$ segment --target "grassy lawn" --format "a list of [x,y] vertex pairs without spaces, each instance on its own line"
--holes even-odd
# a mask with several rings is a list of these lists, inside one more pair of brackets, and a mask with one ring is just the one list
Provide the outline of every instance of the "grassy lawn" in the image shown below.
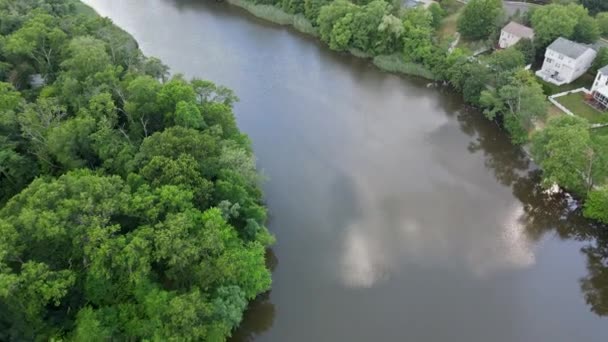
[[591,123],[601,123],[608,122],[608,113],[599,111],[593,108],[584,102],[584,95],[583,91],[578,93],[570,94],[556,98],[554,99],[571,111],[576,115],[582,117],[586,119]]
[[580,77],[572,83],[559,86],[546,82],[539,78],[538,79],[544,90],[546,95],[551,95],[571,90],[577,89],[583,87],[590,89],[596,76],[591,74],[585,73]]
[[608,126],[604,126],[604,127],[590,129],[592,136],[608,136]]

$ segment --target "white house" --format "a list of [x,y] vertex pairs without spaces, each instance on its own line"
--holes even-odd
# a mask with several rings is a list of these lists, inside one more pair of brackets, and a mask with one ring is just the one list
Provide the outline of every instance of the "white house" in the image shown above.
[[591,91],[595,100],[605,109],[608,108],[608,65],[599,70],[592,86]]
[[501,30],[501,34],[499,40],[499,47],[503,49],[510,47],[514,45],[522,39],[528,39],[532,40],[534,37],[534,31],[530,28],[515,22],[511,21]]
[[545,57],[542,68],[536,72],[536,75],[546,81],[559,86],[570,83],[582,75],[590,68],[597,53],[592,47],[571,41],[567,39],[560,37],[553,42],[546,50]]

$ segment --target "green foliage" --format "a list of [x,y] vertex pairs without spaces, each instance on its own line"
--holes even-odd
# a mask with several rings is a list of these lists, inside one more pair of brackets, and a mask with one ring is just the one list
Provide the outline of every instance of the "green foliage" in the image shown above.
[[607,65],[608,65],[608,48],[604,47],[602,47],[598,52],[595,60],[594,60],[591,68],[591,72],[595,74],[601,68]]
[[544,118],[546,114],[547,106],[542,88],[534,76],[529,72],[524,70],[520,70],[509,76],[507,81],[502,84],[498,88],[491,90],[484,90],[481,95],[480,102],[484,109],[484,114],[488,119],[493,120],[498,117],[502,118],[503,123],[505,127],[510,134],[511,139],[514,144],[522,144],[528,141],[528,133],[532,128],[535,120]]
[[327,5],[331,3],[331,0],[304,0],[304,15],[314,26],[318,26],[317,20],[320,14],[320,11],[322,7]]
[[525,65],[525,58],[524,54],[517,49],[513,47],[506,49],[497,51],[490,57],[489,64],[492,69],[499,74],[516,69],[521,68]]
[[536,48],[533,40],[527,39],[522,39],[513,47],[518,50],[523,54],[525,62],[525,64],[530,64],[534,62],[536,54]]
[[470,0],[467,4],[458,22],[458,30],[467,39],[475,40],[486,39],[495,31],[500,23],[498,23],[503,13],[502,5],[502,1],[498,0]]
[[585,203],[583,212],[585,217],[598,220],[601,222],[608,224],[608,188],[604,186],[590,191],[587,199]]
[[557,118],[550,120],[546,128],[533,136],[532,141],[532,152],[535,159],[542,168],[544,173],[543,180],[544,184],[549,185],[556,183],[562,187],[584,197],[592,187],[595,179],[604,179],[606,170],[606,139],[595,140],[591,139],[588,128],[588,122],[582,118],[570,116],[562,116]]
[[608,37],[608,12],[604,12],[596,14],[596,18],[600,32],[600,34],[606,37]]
[[374,57],[373,61],[374,65],[378,66],[380,69],[391,72],[399,72],[404,74],[417,76],[422,77],[428,79],[435,79],[435,75],[431,71],[427,69],[423,65],[411,62],[407,62],[400,54],[394,54],[392,55],[382,55]]
[[599,27],[598,22],[589,16],[585,15],[580,18],[573,34],[572,39],[579,42],[586,43],[594,43],[600,36],[600,31]]
[[[274,240],[264,226],[267,216],[262,200],[259,177],[248,138],[239,131],[231,107],[238,99],[231,90],[204,80],[187,81],[181,75],[168,79],[168,68],[157,59],[144,57],[131,37],[108,21],[88,13],[88,17],[79,16],[73,1],[35,0],[0,8],[0,227],[0,340],[187,340],[224,341],[240,322],[248,301],[270,288],[270,274],[265,265],[265,250]],[[27,78],[37,72],[45,78],[42,88],[31,89]],[[304,2],[286,2],[290,9]]]
[[433,24],[433,18],[430,12],[423,9],[423,8],[418,7],[406,11],[403,20],[404,33],[403,43],[404,55],[406,59],[415,62],[421,62],[429,60],[434,51],[434,46],[432,41],[433,31],[432,22]]
[[608,11],[608,3],[604,0],[580,0],[580,2],[584,7],[588,9],[590,13],[594,14],[599,12]]
[[[373,59],[373,63],[384,70],[446,81],[462,94],[466,102],[483,108],[486,118],[499,122],[508,132],[514,144],[526,144],[536,121],[545,118],[547,105],[542,85],[528,72],[523,70],[523,66],[534,62],[536,53],[541,51],[559,35],[583,42],[592,42],[598,37],[602,15],[596,20],[590,18],[586,9],[572,1],[535,8],[519,18],[525,23],[532,24],[537,31],[537,40],[521,40],[515,47],[494,53],[487,59],[471,57],[470,52],[457,48],[449,48],[436,37],[436,30],[445,13],[453,13],[463,6],[451,0],[443,0],[427,9],[420,7],[404,10],[399,2],[330,0],[305,0],[303,9],[292,1],[257,0],[254,2],[278,10],[276,6],[311,20],[321,38],[330,48]],[[221,180],[216,182],[212,202],[221,201],[222,211],[244,236],[255,239],[258,223],[252,224],[237,216],[244,210],[261,219],[266,213],[252,203],[233,203],[240,193],[247,192],[250,184],[255,184],[258,180],[247,181],[242,177],[237,177],[226,168],[204,172],[217,172]],[[471,0],[464,9],[457,26],[465,39],[486,39],[496,34],[504,19],[501,0]],[[601,149],[602,144],[590,140],[589,145],[593,152],[595,166],[591,169],[589,178],[602,179],[602,168],[608,168],[603,161],[608,154]],[[560,185],[579,193],[589,184],[580,185],[549,167],[552,180],[564,180]],[[210,115],[216,112],[202,110],[205,125],[213,128],[214,122]],[[228,0],[257,13],[246,0]],[[604,63],[601,51],[596,63]],[[231,179],[232,185],[223,183],[223,179]],[[233,128],[229,120],[225,123],[221,115],[221,121]],[[231,154],[222,146],[225,155]],[[181,127],[190,125],[180,121]],[[296,24],[287,19],[285,23]],[[209,108],[220,108],[215,104]]]
[[446,12],[441,6],[436,3],[432,3],[428,8],[428,9],[432,16],[432,25],[435,29],[439,27],[443,18],[445,17],[446,13]]
[[486,89],[491,77],[491,73],[489,69],[476,61],[470,62],[465,58],[459,58],[453,62],[453,64],[448,71],[448,76],[451,84],[456,90],[461,91],[466,102],[476,105],[479,105],[480,98],[482,91]]
[[4,49],[11,60],[24,58],[33,63],[38,71],[47,79],[51,78],[57,70],[59,54],[62,50],[67,40],[67,34],[59,28],[59,23],[56,17],[41,11],[35,11],[36,14],[23,23],[21,27],[6,38]]
[[586,9],[580,5],[572,4],[567,5],[551,4],[552,5],[542,6],[534,11],[531,18],[533,27],[535,31],[535,41],[539,47],[543,49],[558,37],[562,37],[588,43],[594,42],[597,38],[599,33],[599,29],[596,22],[590,18]]

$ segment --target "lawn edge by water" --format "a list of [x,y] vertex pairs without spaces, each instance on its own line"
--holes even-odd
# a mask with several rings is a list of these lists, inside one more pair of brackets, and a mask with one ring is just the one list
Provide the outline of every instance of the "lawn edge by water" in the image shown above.
[[[245,0],[226,0],[228,4],[241,8],[245,10],[254,16],[271,22],[277,24],[291,26],[300,32],[317,37],[318,37],[318,32],[306,18],[300,14],[295,15],[287,13],[280,9],[271,5],[255,4]],[[355,57],[367,59],[372,59],[373,64],[380,69],[387,72],[404,74],[410,76],[420,77],[425,79],[434,81],[435,77],[432,72],[427,69],[422,65],[417,63],[407,62],[395,55],[379,56],[373,57],[356,50],[349,50],[348,52]]]

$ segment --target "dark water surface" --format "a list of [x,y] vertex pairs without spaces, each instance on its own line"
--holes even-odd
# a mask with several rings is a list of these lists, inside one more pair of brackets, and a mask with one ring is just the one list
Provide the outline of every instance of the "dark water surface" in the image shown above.
[[467,111],[458,97],[437,89],[427,88],[424,80],[402,78],[379,71],[365,61],[331,52],[314,40],[280,27],[265,23],[222,3],[184,0],[87,0],[94,8],[134,35],[146,54],[158,56],[176,72],[206,78],[234,89],[242,101],[235,108],[240,128],[251,136],[259,164],[270,180],[264,186],[271,217],[269,225],[279,241],[273,249],[274,281],[272,292],[252,305],[233,341],[458,341],[467,342],[608,341],[608,303],[608,236],[569,212],[566,199],[546,197],[538,185],[538,177],[522,154],[511,146],[504,134],[473,111]]

